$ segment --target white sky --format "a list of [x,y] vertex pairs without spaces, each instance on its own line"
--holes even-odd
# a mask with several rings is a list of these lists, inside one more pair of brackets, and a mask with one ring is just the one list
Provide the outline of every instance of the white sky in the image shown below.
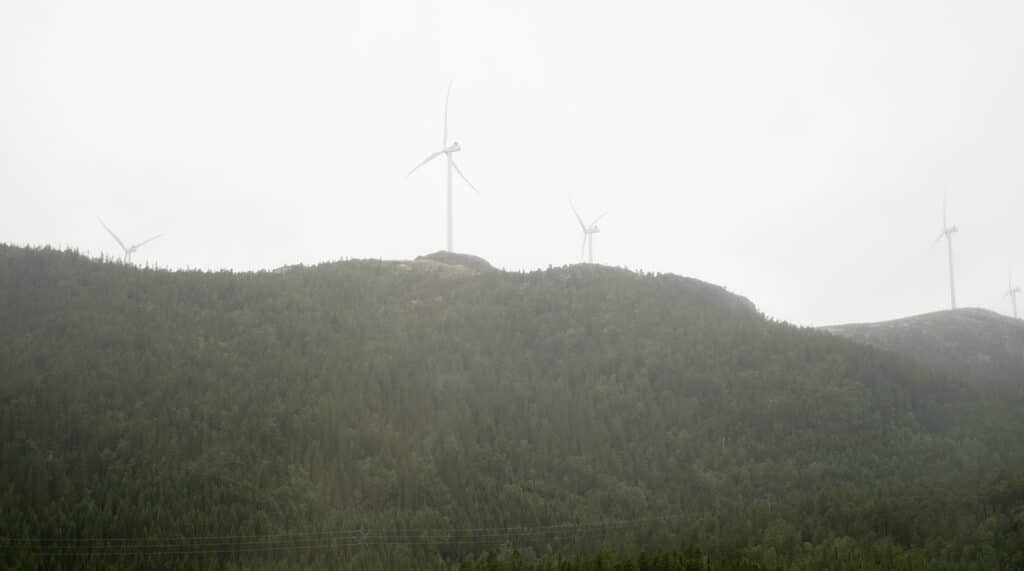
[[451,133],[464,147],[456,160],[483,195],[455,184],[455,247],[508,269],[531,269],[577,262],[582,235],[567,204],[570,193],[586,218],[608,211],[594,245],[600,263],[697,277],[745,295],[772,317],[806,325],[887,319],[947,307],[945,248],[931,245],[941,228],[942,193],[949,193],[950,221],[962,229],[955,240],[959,304],[1010,312],[1006,277],[1012,267],[1024,282],[1024,159],[1024,2],[959,1],[735,2],[460,1],[456,2],[86,1],[3,0],[0,4],[0,243],[71,246],[93,256],[118,250],[95,219],[100,216],[128,242],[167,232],[136,255],[136,262],[169,267],[256,269],[350,257],[410,258],[444,246],[444,166],[439,160],[406,179],[407,170],[440,146],[442,101],[451,78]]

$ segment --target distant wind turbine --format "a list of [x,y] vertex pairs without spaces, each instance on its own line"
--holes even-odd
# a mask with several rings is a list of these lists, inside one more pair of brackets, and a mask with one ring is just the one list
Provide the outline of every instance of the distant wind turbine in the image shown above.
[[574,205],[570,199],[570,205],[583,233],[583,240],[581,250],[581,261],[584,257],[584,253],[586,253],[586,259],[588,263],[593,263],[593,237],[595,233],[600,233],[600,229],[597,224],[607,213],[603,213],[599,216],[589,225],[586,224]]
[[949,274],[951,302],[952,309],[956,310],[956,301],[952,239],[953,234],[958,232],[957,226],[949,226],[947,222],[947,202],[944,196],[943,209],[943,227],[942,231],[935,241],[936,244],[945,237],[947,241]]
[[468,186],[479,194],[478,190],[468,179],[454,161],[452,154],[461,150],[460,142],[454,141],[448,144],[448,104],[452,85],[450,81],[445,99],[443,135],[441,149],[429,155],[408,173],[407,177],[427,163],[440,156],[444,155],[447,162],[446,194],[447,200],[447,216],[446,247],[447,251],[453,251],[453,208],[452,175],[453,169]]
[[1009,283],[1009,287],[1006,295],[1010,297],[1012,302],[1013,312],[1014,318],[1018,318],[1017,303],[1016,296],[1022,292],[1021,288],[1013,285],[1012,274]]
[[131,246],[127,246],[101,219],[97,218],[97,219],[104,229],[109,233],[122,249],[124,253],[123,261],[129,265],[131,262],[131,257],[138,249],[152,241],[163,236],[163,234],[159,234]]

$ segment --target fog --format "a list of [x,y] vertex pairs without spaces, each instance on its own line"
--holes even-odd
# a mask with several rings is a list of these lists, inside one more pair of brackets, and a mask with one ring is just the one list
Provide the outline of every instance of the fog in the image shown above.
[[481,194],[455,181],[454,247],[512,271],[579,263],[582,237],[568,197],[588,220],[608,211],[594,240],[595,262],[693,276],[747,296],[771,317],[808,325],[887,319],[949,307],[945,246],[933,243],[942,228],[942,195],[949,194],[949,222],[961,228],[954,241],[959,303],[1008,313],[1007,274],[1014,269],[1023,283],[1024,95],[1024,5],[1013,2],[717,2],[713,3],[513,2],[57,2],[6,0],[0,7],[0,242],[77,248],[88,255],[119,255],[118,247],[97,221],[98,215],[128,243],[167,233],[135,254],[134,262],[168,268],[255,269],[349,258],[410,258],[445,247],[444,166],[437,160],[406,176],[423,157],[440,149],[444,93],[451,80],[450,137],[463,145],[456,160]]

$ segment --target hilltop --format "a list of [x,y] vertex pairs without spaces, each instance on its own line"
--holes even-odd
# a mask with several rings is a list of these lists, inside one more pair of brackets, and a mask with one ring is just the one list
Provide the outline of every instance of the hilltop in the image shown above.
[[[695,545],[725,556],[744,555],[767,565],[846,568],[902,565],[995,568],[1023,552],[1011,515],[1024,504],[1024,486],[1007,477],[1024,467],[1022,423],[969,384],[900,356],[823,332],[766,320],[749,300],[689,277],[646,274],[587,264],[524,273],[504,272],[477,258],[438,253],[413,261],[351,260],[259,273],[161,271],[90,260],[74,253],[0,246],[0,538],[23,538],[0,548],[0,566],[183,564],[261,566],[445,569],[486,549],[514,547],[526,556]],[[237,538],[202,552],[198,537]],[[89,539],[128,537],[128,545]],[[168,553],[166,538],[178,538],[177,552]],[[630,522],[609,532],[602,522]],[[1020,401],[1008,393],[1006,408]]]
[[1024,387],[1024,321],[1007,317],[984,309],[967,308],[937,312],[877,323],[847,324],[822,328],[831,333],[884,349],[907,355],[938,371],[947,372],[969,381],[987,383],[1003,383]]
[[476,274],[483,272],[488,272],[496,270],[491,264],[482,258],[467,254],[462,254],[445,251],[439,251],[434,253],[418,257],[413,261],[423,264],[429,264],[433,263],[460,269],[461,271]]

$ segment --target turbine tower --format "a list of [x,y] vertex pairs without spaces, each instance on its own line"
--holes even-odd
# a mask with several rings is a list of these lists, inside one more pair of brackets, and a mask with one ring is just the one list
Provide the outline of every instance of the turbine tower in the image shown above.
[[954,267],[952,243],[953,234],[958,232],[958,228],[954,225],[950,227],[947,222],[947,202],[944,196],[943,211],[943,230],[934,242],[936,243],[945,237],[947,242],[951,304],[952,309],[956,310],[956,295],[955,290]]
[[159,234],[131,246],[126,246],[124,242],[99,218],[96,218],[99,222],[108,233],[109,233],[122,249],[124,253],[123,259],[124,263],[129,264],[131,263],[131,256],[141,247],[158,238],[163,236],[163,234]]
[[600,233],[600,229],[597,224],[599,220],[603,218],[608,213],[603,213],[599,216],[589,225],[586,224],[570,200],[570,205],[583,233],[583,240],[581,250],[581,262],[584,258],[584,254],[586,254],[586,262],[593,264],[593,238],[594,234]]
[[1009,283],[1009,287],[1006,295],[1010,297],[1011,299],[1013,311],[1013,315],[1015,319],[1018,318],[1017,303],[1017,295],[1021,293],[1021,288],[1013,285],[1012,274]]
[[478,190],[468,179],[454,161],[453,154],[461,150],[460,142],[454,141],[449,145],[448,138],[448,105],[452,83],[449,82],[444,108],[442,145],[440,150],[429,155],[408,173],[407,177],[427,163],[440,156],[444,155],[447,163],[446,193],[447,205],[446,240],[446,251],[453,251],[453,207],[452,176],[453,170],[472,189],[479,194]]

